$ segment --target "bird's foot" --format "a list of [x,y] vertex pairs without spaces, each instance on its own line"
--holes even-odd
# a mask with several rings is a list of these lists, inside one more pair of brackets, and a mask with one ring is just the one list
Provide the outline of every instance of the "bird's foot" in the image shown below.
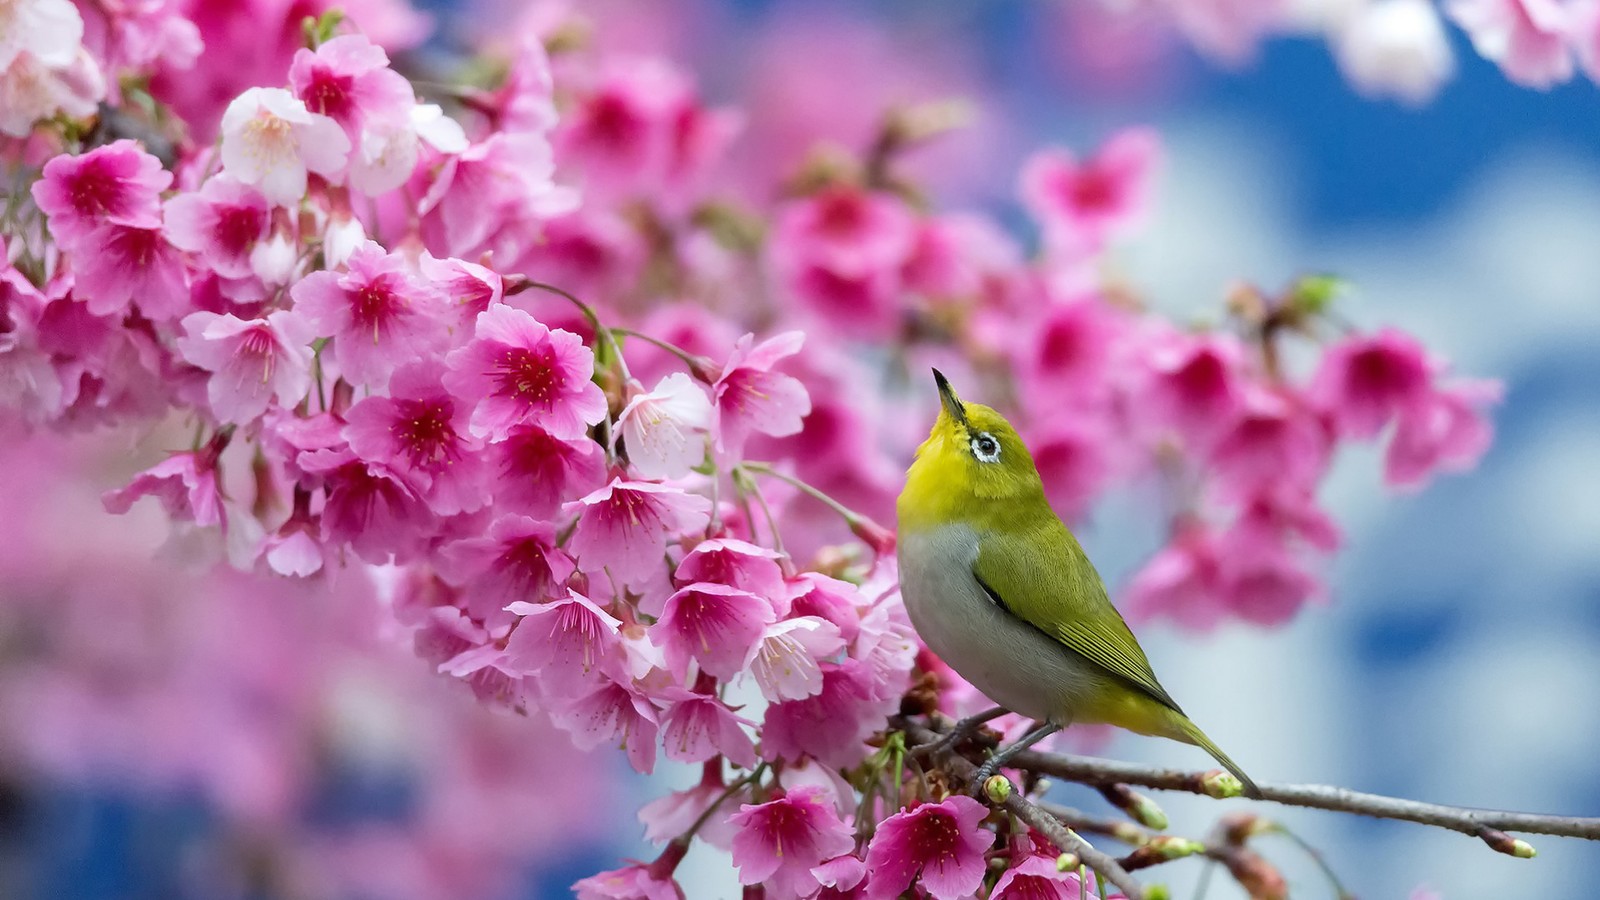
[[[986,786],[990,779],[997,774],[1004,761],[1002,755],[996,754],[984,762],[975,772],[969,789],[971,796],[980,799],[984,798],[986,791]],[[1015,789],[1014,783],[1011,789]]]
[[937,757],[953,752],[964,742],[978,731],[985,723],[1007,712],[1003,707],[996,707],[982,713],[962,719],[956,722],[952,729],[937,740],[922,744],[912,749],[912,755],[918,757]]

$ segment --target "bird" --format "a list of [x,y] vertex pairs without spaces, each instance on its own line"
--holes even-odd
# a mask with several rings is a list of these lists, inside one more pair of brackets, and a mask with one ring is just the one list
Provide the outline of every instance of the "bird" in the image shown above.
[[983,762],[973,783],[975,792],[1015,754],[1070,724],[1108,724],[1201,747],[1238,780],[1246,797],[1260,797],[1256,784],[1190,720],[1159,681],[1135,636],[1108,597],[1102,579],[1076,538],[1049,506],[1034,460],[1014,427],[993,407],[963,402],[937,368],[932,371],[942,406],[926,440],[919,446],[897,503],[898,531],[897,554],[903,600],[913,626],[929,650],[1000,707],[962,721],[942,744],[949,747],[983,722],[1008,711],[1033,719],[1039,725]]

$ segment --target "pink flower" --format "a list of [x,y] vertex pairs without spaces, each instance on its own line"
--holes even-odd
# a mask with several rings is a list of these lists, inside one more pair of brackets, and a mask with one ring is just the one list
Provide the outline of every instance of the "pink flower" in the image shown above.
[[159,226],[145,227],[108,223],[95,228],[87,234],[71,257],[76,278],[75,295],[87,301],[90,312],[98,316],[120,315],[132,301],[146,317],[159,320],[176,318],[190,307],[189,285],[181,256],[168,240]]
[[554,525],[523,516],[507,515],[497,518],[483,537],[470,537],[444,546],[439,552],[437,562],[441,575],[448,581],[463,588],[468,613],[481,622],[509,621],[508,606],[518,601],[532,600],[541,602],[560,594],[560,588],[576,569],[572,561],[556,544]]
[[1034,155],[1024,166],[1020,184],[1023,200],[1035,217],[1044,225],[1050,242],[1060,251],[1074,256],[1097,253],[1111,239],[1127,232],[1142,222],[1149,205],[1152,178],[1159,154],[1158,137],[1148,129],[1128,129],[1109,138],[1094,157],[1080,163],[1066,151],[1045,151]]
[[178,349],[189,362],[213,374],[207,382],[207,395],[214,415],[222,422],[246,424],[260,417],[274,399],[282,407],[293,408],[306,396],[311,384],[309,344],[313,336],[308,325],[292,310],[277,310],[264,319],[248,320],[207,312],[194,312],[181,320],[186,336],[177,341]]
[[1029,332],[1029,339],[1019,342],[1017,366],[1020,374],[1031,382],[1026,392],[1030,400],[1043,410],[1057,409],[1063,402],[1076,408],[1088,406],[1102,398],[1106,391],[1106,374],[1117,342],[1126,330],[1125,317],[1097,297],[1050,305],[1039,326]]
[[323,449],[300,453],[298,460],[299,467],[311,475],[320,475],[328,495],[321,516],[324,542],[347,542],[363,560],[377,564],[389,562],[391,554],[403,560],[415,552],[433,526],[433,518],[426,503],[395,473],[380,465],[368,465],[347,449]]
[[993,842],[993,833],[979,827],[989,810],[973,798],[956,795],[936,804],[926,804],[894,815],[880,823],[868,849],[866,862],[869,873],[868,898],[876,900],[898,897],[920,876],[921,887],[936,900],[962,900],[975,892],[982,883],[986,866],[984,855]]
[[452,312],[456,329],[469,332],[474,326],[478,315],[503,299],[504,291],[503,279],[497,272],[484,266],[453,258],[437,258],[424,252],[419,262],[421,273],[443,293]]
[[765,627],[744,665],[752,674],[765,698],[773,702],[804,699],[820,693],[824,687],[820,661],[838,653],[846,646],[837,626],[823,619],[806,616],[773,623]]
[[1385,329],[1372,336],[1354,336],[1327,349],[1307,391],[1314,403],[1331,416],[1339,431],[1352,438],[1371,438],[1394,416],[1414,409],[1426,401],[1433,367],[1424,350],[1413,338],[1392,329]]
[[599,445],[585,436],[571,441],[560,439],[533,425],[523,425],[511,429],[504,440],[489,445],[486,451],[494,500],[497,508],[541,519],[553,518],[564,503],[598,489],[604,483],[605,471],[604,453]]
[[652,871],[652,867],[641,864],[633,864],[623,868],[600,873],[578,881],[573,886],[577,900],[684,900],[684,893],[669,873],[658,878]]
[[825,792],[816,787],[802,787],[790,791],[780,798],[758,805],[744,804],[729,822],[739,829],[733,841],[732,856],[742,884],[766,884],[776,897],[809,897],[822,886],[813,870],[831,858],[850,853],[854,848],[853,829],[839,818]]
[[502,131],[447,157],[420,204],[424,235],[430,251],[460,257],[475,256],[495,243],[507,243],[506,253],[527,248],[540,235],[538,225],[577,206],[576,194],[553,183],[554,165],[550,145],[542,135],[527,132],[509,133]]
[[791,584],[790,614],[797,617],[814,616],[834,624],[847,644],[854,641],[861,627],[862,609],[868,603],[859,588],[851,583],[813,572],[803,572]]
[[318,335],[333,337],[331,353],[346,381],[381,387],[395,368],[406,361],[430,357],[441,349],[447,338],[447,325],[443,318],[443,300],[435,290],[409,272],[403,258],[368,240],[349,257],[347,272],[320,271],[309,274],[291,288],[295,306],[317,330]]
[[727,820],[738,794],[726,796],[727,787],[721,776],[722,760],[715,760],[708,764],[713,774],[686,790],[672,792],[643,805],[638,812],[638,819],[645,827],[645,839],[654,843],[666,842],[683,834],[717,803],[720,808],[705,819],[695,837],[720,848],[727,849],[738,831]]
[[1331,438],[1318,416],[1299,405],[1296,398],[1272,391],[1253,389],[1246,392],[1243,412],[1220,437],[1210,454],[1212,470],[1225,489],[1236,496],[1249,494],[1260,487],[1271,484],[1303,486],[1313,486],[1326,469],[1331,451]]
[[[219,174],[209,179],[198,192],[183,193],[168,201],[165,208],[165,222],[169,238],[174,245],[197,256],[205,267],[230,280],[254,279],[255,273],[251,258],[256,246],[267,238],[271,229],[271,207],[260,192],[225,174]],[[240,299],[258,299],[251,295]]]
[[615,478],[606,486],[564,507],[565,512],[579,514],[578,522],[569,544],[583,571],[594,572],[607,569],[620,580],[630,584],[647,577],[662,566],[667,540],[682,534],[703,529],[709,520],[710,500],[656,483],[625,481]]
[[370,123],[404,123],[415,103],[415,96],[410,84],[403,76],[388,67],[388,57],[384,50],[359,33],[336,36],[312,50],[303,48],[297,51],[289,71],[289,82],[295,94],[310,112],[327,116],[340,125],[352,144],[359,145],[363,128]]
[[1157,336],[1145,355],[1151,371],[1139,407],[1141,413],[1149,415],[1160,426],[1171,428],[1192,444],[1207,445],[1220,430],[1231,424],[1244,398],[1243,350],[1235,340],[1225,335],[1189,335],[1173,332]]
[[867,192],[853,186],[834,186],[793,205],[780,214],[771,243],[773,265],[789,293],[810,309],[821,325],[840,333],[884,337],[898,328],[902,317],[900,302],[902,270],[911,257],[916,234],[914,221],[902,202],[888,195]]
[[638,474],[649,479],[681,478],[702,463],[705,457],[705,432],[709,430],[712,408],[704,390],[681,371],[665,376],[651,392],[635,394],[618,417],[618,428],[624,440],[629,463]]
[[1384,477],[1388,485],[1409,489],[1422,488],[1435,471],[1465,471],[1475,466],[1492,441],[1493,430],[1482,409],[1500,400],[1502,388],[1497,382],[1469,381],[1432,391],[1422,403],[1401,413],[1396,429],[1385,454]]
[[753,594],[720,584],[698,583],[677,591],[667,601],[662,614],[650,630],[651,641],[662,648],[668,668],[682,681],[687,681],[688,662],[692,659],[698,662],[702,670],[720,679],[730,679],[740,671],[766,625],[775,620],[775,612],[769,602]]
[[593,690],[602,669],[613,666],[615,656],[620,652],[619,621],[577,591],[569,590],[563,599],[534,603],[522,601],[512,602],[506,609],[522,617],[505,644],[509,665],[526,672],[537,672],[546,697],[553,699],[575,698]]
[[742,454],[745,442],[753,432],[778,437],[792,435],[800,431],[802,421],[812,408],[804,386],[795,378],[772,371],[778,362],[798,352],[804,340],[802,332],[785,332],[753,346],[753,335],[746,335],[739,340],[713,387],[716,410],[715,436],[717,449],[724,458],[735,459]]
[[1028,443],[1048,499],[1053,509],[1068,522],[1082,521],[1088,514],[1091,506],[1099,497],[1111,470],[1117,437],[1103,424],[1087,416],[1061,416],[1049,422],[1042,434],[1028,436]]
[[1573,56],[1567,37],[1574,7],[1554,0],[1450,0],[1445,5],[1447,13],[1466,31],[1479,55],[1498,64],[1510,80],[1527,87],[1548,88],[1571,78],[1574,69]]
[[466,403],[473,404],[471,426],[473,434],[493,440],[503,439],[514,427],[530,421],[557,438],[569,440],[582,437],[588,428],[606,417],[604,393],[593,382],[594,356],[577,335],[559,329],[552,331],[524,311],[504,304],[492,306],[477,317],[474,338],[447,357],[446,386]]
[[125,514],[137,499],[144,496],[152,496],[159,500],[170,519],[191,521],[200,526],[224,526],[217,464],[217,460],[226,441],[220,436],[202,451],[176,453],[154,466],[138,474],[126,487],[105,493],[102,498],[105,509],[112,514]]
[[677,583],[713,582],[744,590],[766,599],[781,612],[788,606],[782,570],[778,562],[784,557],[776,551],[733,538],[714,538],[700,543],[685,556],[675,572]]
[[230,103],[222,118],[221,157],[224,171],[246,184],[255,185],[269,201],[280,206],[293,206],[306,194],[308,170],[333,180],[344,167],[352,144],[336,122],[324,115],[310,112],[302,101],[282,88],[251,87]]
[[78,156],[59,155],[44,165],[41,178],[32,186],[32,194],[40,210],[48,216],[50,233],[62,247],[73,248],[100,225],[113,224],[149,229],[158,227],[161,221],[160,194],[171,185],[174,176],[163,168],[159,160],[131,140],[121,139]]
[[1317,590],[1318,584],[1284,544],[1289,535],[1248,520],[1221,534],[1205,526],[1192,524],[1185,527],[1135,575],[1129,589],[1129,611],[1135,616],[1166,615],[1188,628],[1210,629],[1227,613],[1261,625],[1279,625],[1289,620]]
[[399,475],[442,516],[481,509],[488,499],[477,442],[466,435],[467,411],[442,385],[443,364],[436,360],[424,360],[405,365],[393,372],[390,397],[370,396],[353,405],[346,416],[348,423],[344,433],[352,451],[364,461],[380,464]]
[[1133,577],[1128,588],[1128,608],[1131,616],[1138,619],[1165,614],[1187,628],[1202,629],[1213,627],[1223,613],[1224,564],[1217,536],[1208,527],[1190,525],[1180,528],[1169,543],[1155,554]]
[[581,749],[588,750],[605,743],[614,743],[626,752],[631,765],[638,771],[647,774],[653,771],[657,753],[658,711],[648,697],[630,684],[621,683],[607,678],[599,688],[564,709],[558,710],[552,715],[556,722],[571,735],[574,743]]
[[844,768],[854,765],[866,756],[864,740],[881,727],[884,719],[898,703],[898,695],[886,699],[880,681],[868,664],[848,658],[839,663],[821,662],[823,683],[821,691],[807,698],[771,704],[766,712],[762,734],[762,753],[765,758],[797,761],[808,755],[827,765]]
[[0,69],[8,68],[22,53],[30,53],[46,65],[66,66],[75,58],[84,34],[84,23],[78,10],[67,0],[31,0],[27,2],[9,3],[0,8]]
[[672,688],[660,695],[669,704],[662,720],[662,742],[667,758],[687,762],[703,762],[721,755],[736,764],[748,768],[754,767],[757,759],[753,742],[741,727],[755,724],[736,715],[716,696]]
[[[1099,897],[1099,890],[1091,871],[1081,882],[1079,871],[1058,872],[1055,858],[1037,853],[1027,853],[1003,873],[991,893],[990,900],[1078,900],[1082,896]],[[1124,894],[1110,893],[1107,900],[1122,900]]]

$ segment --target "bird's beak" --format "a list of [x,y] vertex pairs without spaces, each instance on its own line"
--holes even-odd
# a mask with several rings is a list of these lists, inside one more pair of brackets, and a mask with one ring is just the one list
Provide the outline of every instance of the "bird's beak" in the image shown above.
[[956,422],[965,425],[967,421],[967,417],[964,405],[955,393],[945,376],[936,369],[932,369],[943,408],[948,415]]

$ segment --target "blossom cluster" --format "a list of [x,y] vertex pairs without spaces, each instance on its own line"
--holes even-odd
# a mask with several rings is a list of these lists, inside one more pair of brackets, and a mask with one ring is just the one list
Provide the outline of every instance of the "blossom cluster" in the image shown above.
[[[936,674],[951,708],[963,686],[919,648],[900,603],[887,516],[902,468],[937,404],[921,373],[934,363],[1016,417],[1058,511],[1076,523],[1114,486],[1155,481],[1171,496],[1168,540],[1130,584],[1129,611],[1201,627],[1230,617],[1279,625],[1320,590],[1316,559],[1339,541],[1315,494],[1341,444],[1383,440],[1387,482],[1406,489],[1475,463],[1488,444],[1493,385],[1453,377],[1444,361],[1398,330],[1339,333],[1328,314],[1336,283],[1304,278],[1277,295],[1240,289],[1222,327],[1184,327],[1100,278],[1107,249],[1138,229],[1149,205],[1160,142],[1141,128],[1116,134],[1091,155],[1042,150],[1020,173],[1020,198],[1040,230],[1038,254],[977,213],[935,211],[895,173],[899,155],[948,125],[937,106],[895,112],[860,159],[818,155],[764,200],[728,195],[739,114],[705,104],[691,78],[666,61],[569,50],[549,21],[517,39],[493,77],[425,98],[360,22],[327,14],[306,24],[306,44],[210,111],[182,92],[123,78],[127,109],[192,110],[180,134],[165,114],[138,121],[172,149],[72,122],[88,111],[65,105],[36,114],[8,162],[31,186],[10,204],[0,303],[0,396],[9,415],[42,429],[135,429],[182,421],[193,440],[103,496],[112,513],[152,497],[179,528],[215,536],[233,565],[260,578],[328,580],[347,568],[388,575],[387,617],[426,663],[492,706],[549,719],[581,748],[615,746],[642,773],[666,759],[703,767],[699,784],[649,803],[639,814],[661,857],[578,882],[579,897],[676,897],[674,870],[694,838],[730,849],[741,880],[774,897],[898,897],[914,883],[932,898],[1078,896],[1080,874],[1056,866],[1061,849],[904,772],[904,740],[883,733],[922,674]],[[149,70],[222,28],[169,15],[154,39],[131,20],[108,20],[103,47],[74,36],[74,50],[105,71]],[[5,8],[65,17],[59,0],[19,0]]]

